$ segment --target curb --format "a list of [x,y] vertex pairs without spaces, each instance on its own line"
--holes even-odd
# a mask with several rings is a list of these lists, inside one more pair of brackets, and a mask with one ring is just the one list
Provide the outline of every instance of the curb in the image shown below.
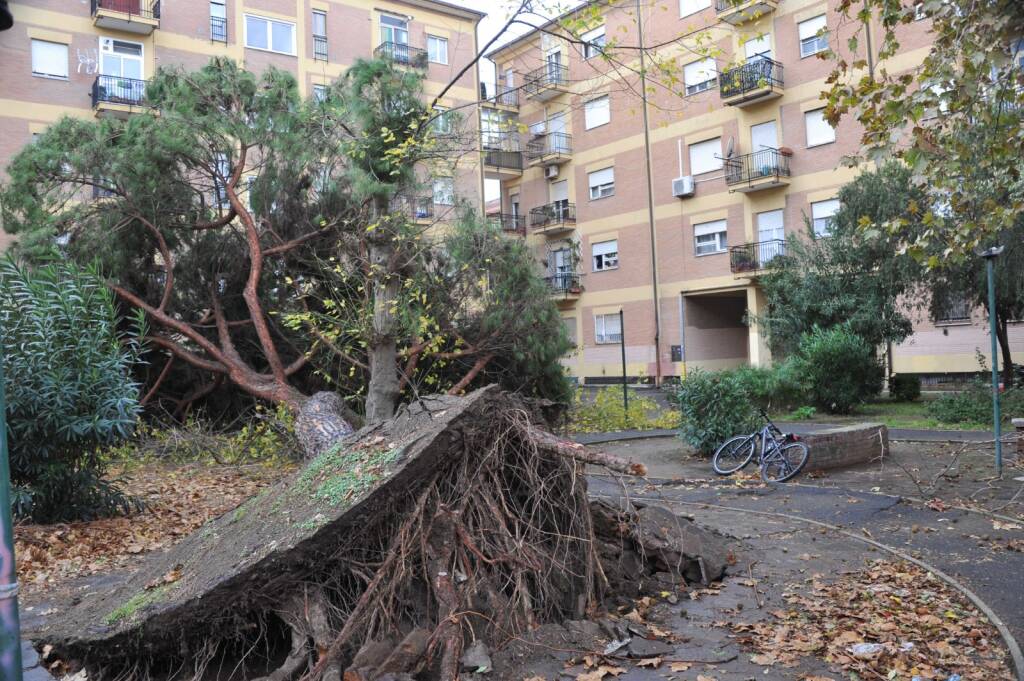
[[[959,591],[971,601],[989,620],[998,631],[1009,651],[1018,681],[1024,681],[1024,657],[1016,640],[998,615],[976,594],[953,577],[935,567],[900,550],[834,525],[789,514],[732,507],[706,502],[691,502],[643,496],[631,496],[630,499],[659,503],[722,509],[735,512],[774,517],[806,523],[831,530],[889,553],[929,571],[949,586]],[[600,498],[615,498],[608,495],[594,494]]]

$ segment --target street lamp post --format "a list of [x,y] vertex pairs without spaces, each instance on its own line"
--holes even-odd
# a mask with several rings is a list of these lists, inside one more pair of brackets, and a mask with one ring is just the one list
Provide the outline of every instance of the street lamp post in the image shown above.
[[990,324],[992,371],[993,428],[995,444],[995,458],[997,477],[1002,477],[1002,456],[1000,403],[997,334],[995,283],[994,278],[994,268],[995,260],[1004,250],[1004,246],[994,246],[987,249],[980,254],[986,261],[988,296],[988,308]]
[[4,386],[3,365],[0,361],[0,678],[13,681],[22,681],[22,665],[18,600],[18,587],[15,560],[15,544],[13,530],[10,491],[10,467],[6,434],[6,408]]

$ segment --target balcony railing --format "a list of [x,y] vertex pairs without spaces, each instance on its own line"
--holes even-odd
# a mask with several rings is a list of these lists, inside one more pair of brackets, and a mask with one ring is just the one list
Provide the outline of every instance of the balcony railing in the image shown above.
[[141,106],[145,99],[145,92],[148,81],[117,76],[99,75],[93,83],[92,94],[92,104],[94,108],[101,103],[120,104],[135,106]]
[[503,84],[496,84],[496,92],[489,94],[487,83],[482,82],[480,85],[482,101],[504,106],[517,108],[519,105],[519,88],[511,88]]
[[374,51],[375,57],[392,61],[398,64],[411,66],[424,69],[428,67],[428,54],[426,50],[420,48],[416,48],[404,43],[388,42],[383,42]]
[[756,152],[724,160],[725,178],[728,185],[751,182],[768,177],[790,176],[789,157],[774,149],[763,149]]
[[504,232],[525,235],[525,216],[504,213],[488,215],[488,220],[493,224],[497,226]]
[[121,13],[146,19],[160,19],[160,0],[91,0],[91,13],[94,17],[98,10],[104,10]]
[[783,64],[765,57],[759,57],[739,66],[728,70],[721,74],[719,78],[720,95],[724,99],[753,92],[762,89],[775,90],[783,87]]
[[390,208],[392,212],[401,213],[415,220],[428,220],[433,219],[434,215],[433,196],[417,197],[398,196],[392,199]]
[[554,133],[544,133],[536,136],[528,141],[526,147],[526,155],[528,159],[532,160],[552,155],[559,155],[566,156],[571,155],[572,151],[571,145],[572,141],[571,136],[565,133],[556,132]]
[[582,285],[581,281],[582,277],[579,273],[556,273],[545,277],[545,280],[552,292],[561,294],[578,293],[582,290]]
[[535,229],[543,229],[550,226],[572,224],[576,224],[576,209],[575,204],[568,203],[567,201],[557,201],[552,203],[531,209],[530,214],[530,225]]
[[314,60],[321,61],[328,61],[328,42],[326,36],[318,35],[314,35],[313,38]]
[[521,171],[523,168],[523,157],[520,151],[492,149],[487,149],[484,153],[484,165],[498,168],[502,168]]
[[568,85],[569,79],[569,72],[566,66],[555,63],[549,63],[526,75],[523,89],[527,97],[534,96],[550,88],[564,87]]
[[210,17],[210,33],[211,41],[227,43],[227,22],[226,18],[220,17]]
[[733,273],[755,272],[763,269],[775,258],[785,253],[786,242],[780,238],[758,242],[748,243],[730,248],[730,268]]

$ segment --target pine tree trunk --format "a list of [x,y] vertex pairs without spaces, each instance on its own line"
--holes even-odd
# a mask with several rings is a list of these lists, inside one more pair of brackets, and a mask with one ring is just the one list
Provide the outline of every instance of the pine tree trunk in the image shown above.
[[[390,230],[378,228],[369,245],[369,255],[372,269],[373,289],[373,322],[368,351],[370,374],[366,403],[366,418],[371,424],[392,418],[400,392],[398,369],[398,356],[395,335],[396,314],[395,309],[400,291],[400,280],[391,270],[395,252]],[[378,197],[375,201],[375,214],[378,221],[383,220],[388,208],[386,198]]]

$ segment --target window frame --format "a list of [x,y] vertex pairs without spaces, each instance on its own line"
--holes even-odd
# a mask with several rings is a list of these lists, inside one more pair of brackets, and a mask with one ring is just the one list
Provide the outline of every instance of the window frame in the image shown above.
[[[837,196],[829,199],[823,199],[818,201],[810,202],[811,220],[811,224],[812,232],[815,237],[827,237],[831,235],[831,221],[842,206]],[[819,217],[815,215],[816,206],[822,206],[825,204],[834,205],[832,212],[825,216]],[[825,229],[819,229],[819,220],[826,220],[828,227]]]
[[[297,56],[297,30],[296,23],[264,16],[247,12],[243,13],[243,26],[244,30],[243,43],[245,49],[250,49],[289,56]],[[291,37],[291,51],[289,52],[273,49],[273,35],[272,24],[276,24],[274,23],[290,27]],[[267,47],[259,47],[250,44],[250,19],[265,22],[266,30]]]
[[[445,65],[449,65],[449,42],[447,37],[432,35],[428,33],[426,38],[427,50],[427,54],[428,62]],[[431,45],[432,41],[443,44],[444,60],[434,59],[431,54]]]
[[[611,123],[610,96],[606,94],[589,100],[584,103],[584,126],[586,130],[590,130]],[[591,112],[601,112],[603,108],[604,120],[596,121],[591,122],[590,118]],[[603,107],[594,109],[593,105],[603,101]]]
[[[432,200],[434,205],[455,206],[455,186],[454,177],[443,176],[433,178],[432,185]],[[448,183],[447,194],[443,193],[439,193],[438,187],[439,183]],[[439,200],[439,197],[448,200]]]
[[[804,112],[805,132],[805,138],[806,148],[813,148],[835,143],[837,139],[837,132],[824,118],[824,107],[810,110]],[[831,139],[823,141],[816,141],[812,143],[810,133],[812,128],[808,123],[808,117],[817,114],[821,116],[821,121],[825,128],[831,131]]]
[[[724,169],[724,160],[722,157],[721,136],[719,136],[697,142],[688,144],[688,156],[690,175],[695,176],[717,171]],[[698,170],[694,162],[694,157],[693,152],[694,148],[702,148],[702,145],[709,145],[713,142],[717,143],[717,154],[712,153],[712,157],[717,164],[702,170]]]
[[604,53],[604,49],[607,39],[606,26],[602,25],[579,35],[583,45],[583,60],[589,60],[600,56]]
[[[711,0],[679,0],[679,17],[683,18],[691,16],[711,7]],[[698,6],[688,11],[683,10],[686,3],[693,4]]]
[[[619,256],[618,239],[616,238],[591,243],[592,261],[592,272],[600,272],[618,269],[620,260]],[[614,244],[614,250],[598,253],[594,251],[605,244]],[[611,264],[607,263],[611,260]]]
[[[800,56],[801,59],[809,58],[830,49],[829,44],[830,31],[828,29],[827,16],[825,13],[797,22],[797,28]],[[820,18],[823,22],[823,26],[810,35],[804,38],[800,37],[802,25],[819,20]],[[815,49],[809,52],[805,51],[805,46],[815,45]],[[819,41],[824,40],[824,45]]]
[[[614,313],[598,314],[594,314],[595,344],[620,344],[624,342],[622,327],[622,320],[618,311]],[[607,327],[607,322],[608,318],[613,318],[619,327],[617,334],[609,334]]]
[[329,86],[322,84],[312,84],[312,100],[317,103],[322,103],[326,101],[329,90]]
[[[409,26],[409,21],[407,17],[399,16],[385,12],[381,12],[378,18],[380,44],[391,42],[397,45],[410,45]],[[405,43],[394,39],[396,30],[404,32]],[[383,23],[385,18],[402,24],[402,28],[395,24],[395,25]],[[392,35],[392,40],[385,40],[385,26]]]
[[[728,219],[719,219],[693,224],[693,234],[694,253],[695,257],[701,257],[720,254],[728,252]],[[709,243],[713,244],[714,250],[701,251],[701,246]],[[700,240],[703,237],[713,237],[711,242],[706,241],[702,244]],[[712,230],[711,226],[720,228]]]
[[[30,66],[32,76],[47,79],[68,81],[70,74],[70,48],[68,44],[54,41],[32,38],[30,40]],[[62,47],[64,52],[64,75],[47,73],[36,70],[36,56],[35,47],[37,43],[41,45],[45,45]]]
[[[593,171],[587,173],[589,196],[590,200],[593,201],[614,196],[615,192],[614,166],[610,166]],[[594,183],[593,176],[606,172],[607,170],[610,174],[611,180],[604,182]]]
[[[707,57],[703,59],[694,61],[684,65],[684,92],[686,97],[691,96],[714,89],[717,82],[719,73],[717,69],[717,63],[713,57]],[[687,77],[687,69],[691,67],[698,67],[702,65],[707,65],[709,62],[711,66],[711,77],[699,82],[690,83]]]

